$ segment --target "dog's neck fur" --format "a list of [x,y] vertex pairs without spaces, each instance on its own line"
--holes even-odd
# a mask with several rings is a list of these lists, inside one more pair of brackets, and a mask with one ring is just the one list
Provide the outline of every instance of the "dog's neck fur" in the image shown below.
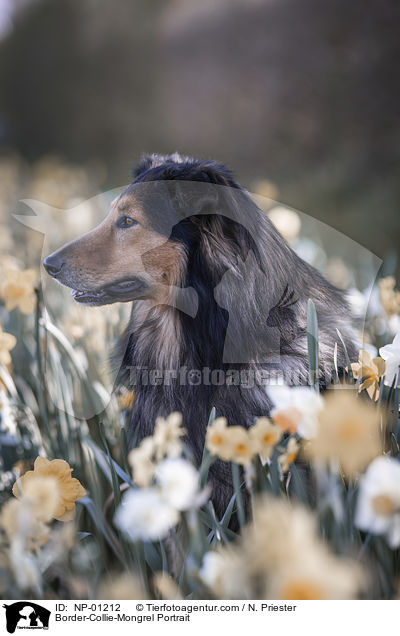
[[[193,287],[198,297],[198,312],[192,317],[173,306],[141,301],[134,303],[130,322],[122,343],[124,381],[129,384],[129,374],[134,374],[135,403],[132,412],[132,430],[139,438],[151,434],[156,417],[177,410],[183,413],[185,426],[196,458],[200,460],[206,422],[211,408],[215,405],[218,415],[225,415],[231,424],[251,425],[255,416],[267,415],[271,406],[265,386],[255,386],[250,389],[240,386],[193,385],[182,381],[179,373],[181,369],[201,371],[206,368],[214,370],[284,369],[287,373],[296,372],[299,383],[308,384],[306,309],[308,297],[313,297],[320,320],[320,358],[322,375],[328,362],[332,364],[335,336],[331,324],[333,314],[335,324],[346,306],[339,293],[312,268],[302,261],[282,242],[279,260],[286,259],[286,268],[282,268],[282,273],[270,270],[259,253],[259,262],[251,268],[245,282],[235,257],[225,255],[222,264],[198,245],[186,250],[187,256],[177,281],[183,288]],[[284,283],[272,294],[263,294],[267,281],[277,281],[282,274]],[[142,370],[159,374],[158,380],[149,381],[149,375],[142,376]],[[221,277],[228,274],[229,279],[216,294]],[[278,352],[273,351],[274,341],[278,341]],[[282,289],[285,297],[291,297],[289,304],[282,298]],[[231,358],[226,361],[226,345]],[[165,383],[165,373],[173,373]],[[244,360],[239,357],[243,350],[246,355]],[[279,363],[274,362],[277,352],[279,356]],[[246,254],[241,254],[242,261],[246,260]],[[325,305],[329,297],[329,308]]]

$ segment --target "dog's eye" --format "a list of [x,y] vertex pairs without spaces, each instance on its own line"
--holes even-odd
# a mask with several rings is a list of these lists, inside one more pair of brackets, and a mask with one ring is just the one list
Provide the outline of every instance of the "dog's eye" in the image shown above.
[[118,220],[117,224],[119,228],[128,228],[138,224],[138,222],[134,219],[128,216],[123,216]]

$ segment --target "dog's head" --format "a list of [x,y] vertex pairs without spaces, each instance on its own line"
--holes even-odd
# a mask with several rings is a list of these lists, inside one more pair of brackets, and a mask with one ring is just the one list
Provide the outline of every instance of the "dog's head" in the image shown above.
[[150,299],[158,303],[167,302],[170,287],[179,285],[187,254],[187,245],[173,233],[173,229],[185,218],[197,218],[197,232],[199,215],[217,212],[219,196],[215,184],[238,188],[230,174],[223,166],[210,161],[201,162],[174,155],[167,157],[154,155],[143,160],[136,169],[134,181],[111,204],[109,213],[100,225],[90,232],[63,246],[44,260],[44,266],[48,273],[63,285],[72,288],[76,302],[94,305],[100,305],[140,299]]

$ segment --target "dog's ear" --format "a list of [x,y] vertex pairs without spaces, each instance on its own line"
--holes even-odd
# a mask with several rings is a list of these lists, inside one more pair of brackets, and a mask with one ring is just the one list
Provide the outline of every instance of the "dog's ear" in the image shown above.
[[143,156],[142,158],[137,165],[132,169],[131,174],[132,178],[136,178],[141,175],[152,167],[154,162],[154,156],[152,155],[146,155],[148,156]]
[[164,168],[164,174],[160,173],[157,177],[163,179],[176,178],[177,166],[180,166],[186,162],[188,158],[182,156],[176,152],[170,155],[164,155],[155,153],[148,155],[143,155],[139,163],[131,172],[131,176],[135,179],[141,176],[150,169],[157,168]]
[[250,249],[258,253],[254,238],[257,234],[251,230],[253,225],[248,204],[255,205],[246,198],[245,193],[240,189],[204,181],[170,181],[168,187],[173,209],[179,222],[183,221],[186,228],[193,231],[198,237],[198,244],[205,258],[216,267],[230,267],[235,265],[238,257],[245,260]]
[[219,197],[218,186],[209,183],[185,181],[170,181],[168,185],[172,202],[176,211],[181,219],[185,218],[194,220],[193,222],[199,222],[198,217],[217,213]]

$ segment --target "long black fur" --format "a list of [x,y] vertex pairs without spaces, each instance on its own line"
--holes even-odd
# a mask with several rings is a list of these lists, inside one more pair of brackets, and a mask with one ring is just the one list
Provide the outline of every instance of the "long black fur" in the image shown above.
[[[130,323],[118,346],[118,356],[121,363],[120,381],[129,384],[129,368],[166,369],[197,369],[280,370],[286,382],[291,382],[293,371],[301,383],[308,384],[307,332],[306,328],[307,302],[310,297],[315,303],[319,326],[320,381],[322,386],[330,381],[337,326],[345,340],[350,356],[354,354],[350,312],[342,293],[328,282],[312,267],[299,258],[224,166],[214,161],[200,161],[174,154],[170,156],[153,155],[144,159],[134,173],[133,187],[140,182],[167,181],[171,199],[164,204],[182,208],[181,221],[173,227],[170,238],[181,244],[184,261],[181,287],[194,287],[200,301],[195,318],[171,306],[149,307],[145,320],[138,320],[138,311],[142,315],[145,301],[134,302]],[[139,377],[134,386],[135,400],[130,419],[130,438],[136,441],[152,433],[156,417],[180,410],[187,433],[187,442],[197,462],[201,460],[207,421],[212,407],[232,425],[251,426],[256,416],[267,415],[271,407],[267,387],[257,385],[250,388],[233,385],[211,386],[182,384],[177,380],[154,386],[141,381]],[[219,515],[223,512],[232,492],[230,470],[227,464],[218,461],[212,469],[213,500]],[[196,201],[186,194],[180,196],[178,183],[199,182],[218,185],[215,194]],[[222,361],[227,339],[232,356],[246,350],[247,360],[234,364]],[[244,281],[241,265],[250,256],[252,260]],[[345,367],[344,353],[339,345],[338,364]],[[268,359],[277,346],[280,357],[278,362]],[[225,284],[218,287],[226,274]]]

